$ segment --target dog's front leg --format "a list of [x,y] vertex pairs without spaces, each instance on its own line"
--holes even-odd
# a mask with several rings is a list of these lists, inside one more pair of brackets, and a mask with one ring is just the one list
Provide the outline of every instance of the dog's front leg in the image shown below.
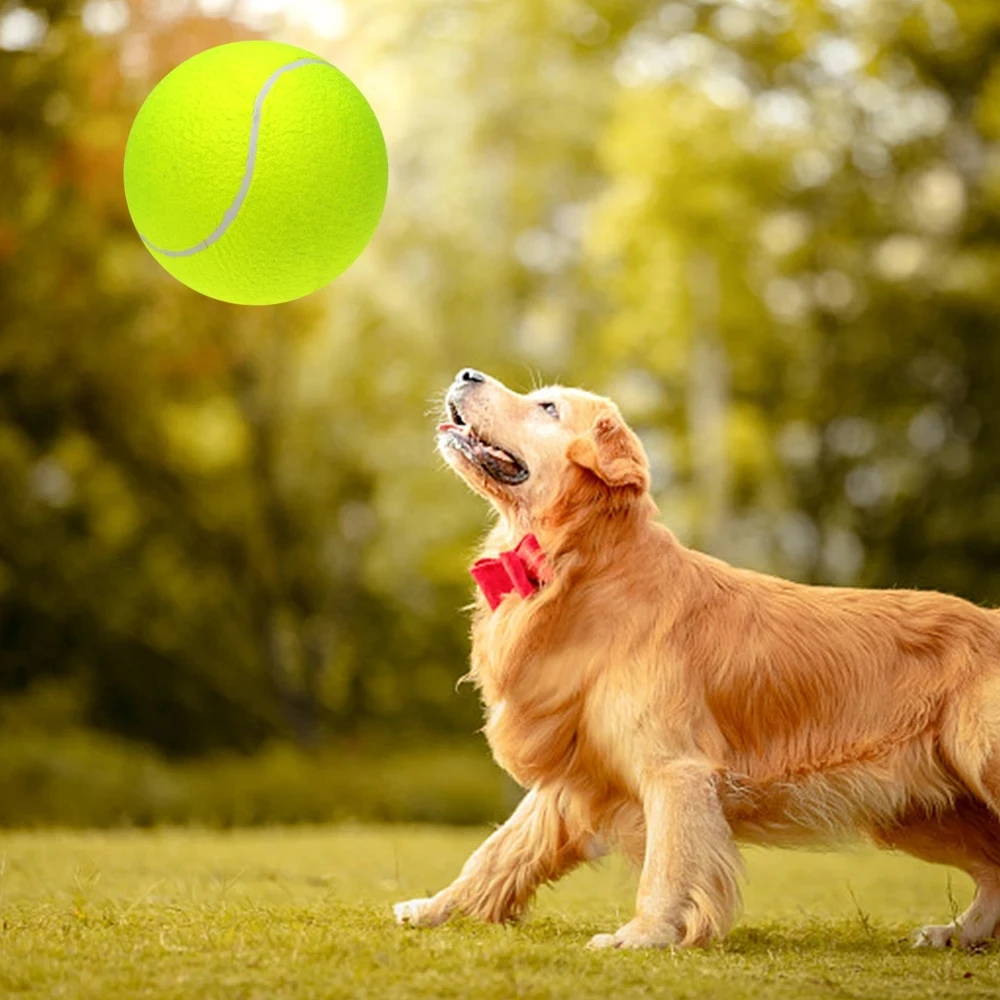
[[457,911],[492,922],[503,922],[520,917],[538,886],[561,876],[581,861],[595,857],[600,853],[590,834],[575,827],[561,812],[556,791],[536,788],[528,792],[509,819],[488,838],[470,857],[455,882],[431,898],[412,900],[394,905],[393,909],[398,923],[416,926],[437,926]]
[[706,762],[690,759],[670,762],[645,776],[642,798],[646,825],[645,857],[639,885],[635,918],[613,934],[596,934],[589,947],[653,947],[701,945],[726,932],[739,905],[738,877],[743,867],[717,795],[713,768]]

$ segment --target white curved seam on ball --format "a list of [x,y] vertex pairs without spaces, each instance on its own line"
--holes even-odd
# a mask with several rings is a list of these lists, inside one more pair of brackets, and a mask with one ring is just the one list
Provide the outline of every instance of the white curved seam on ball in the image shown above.
[[191,256],[211,246],[221,238],[237,216],[247,196],[252,179],[255,165],[262,109],[264,100],[275,83],[284,73],[310,64],[331,65],[324,60],[316,58],[301,58],[278,68],[264,83],[255,100],[253,111],[247,160],[244,175],[240,188],[217,228],[207,237],[191,248],[175,251],[163,249],[155,245],[140,233],[140,237],[150,249],[167,257],[178,258]]

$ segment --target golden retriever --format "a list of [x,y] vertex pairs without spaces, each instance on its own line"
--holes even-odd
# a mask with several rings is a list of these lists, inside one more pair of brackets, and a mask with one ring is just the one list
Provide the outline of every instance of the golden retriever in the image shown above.
[[481,372],[465,369],[447,392],[447,421],[439,429],[439,448],[448,463],[500,515],[484,546],[486,571],[493,572],[528,535],[542,550],[530,587],[480,596],[473,616],[471,672],[488,713],[485,731],[496,759],[528,792],[511,816],[470,858],[455,881],[432,898],[396,904],[395,917],[403,924],[435,926],[457,911],[495,922],[518,918],[539,886],[616,846],[642,866],[634,918],[616,931],[592,938],[593,948],[701,945],[727,932],[740,903],[738,841],[786,845],[841,841],[852,836],[965,870],[977,884],[974,902],[955,922],[921,929],[917,944],[971,946],[1000,934],[1000,613],[940,593],[808,586],[741,569],[686,548],[656,518],[645,451],[612,402],[579,390],[554,386],[519,395]]

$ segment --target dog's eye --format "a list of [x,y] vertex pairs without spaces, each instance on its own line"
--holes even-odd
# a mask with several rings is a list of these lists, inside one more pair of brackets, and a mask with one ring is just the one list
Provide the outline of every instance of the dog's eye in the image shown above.
[[559,419],[559,413],[556,404],[552,402],[543,402],[538,404],[544,411],[555,419]]

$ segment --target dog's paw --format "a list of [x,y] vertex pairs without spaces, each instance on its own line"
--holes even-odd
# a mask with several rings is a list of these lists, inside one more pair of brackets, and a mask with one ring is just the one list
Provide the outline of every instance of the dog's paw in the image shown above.
[[586,946],[589,949],[596,950],[612,948],[618,947],[614,934],[603,933],[594,935],[590,940]]
[[422,918],[432,901],[428,898],[419,898],[393,904],[393,912],[397,923],[406,926],[423,926]]
[[954,940],[957,929],[953,923],[946,925],[928,925],[916,932],[913,944],[913,948],[922,948],[943,949],[951,946]]
[[920,929],[915,935],[914,948],[925,948],[942,949],[950,947],[957,947],[970,952],[978,952],[988,949],[992,938],[1000,935],[995,933],[991,913],[986,920],[973,918],[961,924],[953,923],[946,925],[931,925]]
[[634,919],[613,934],[596,934],[587,944],[588,949],[619,949],[666,948],[676,944],[676,934],[672,927],[649,927]]
[[419,927],[431,927],[439,925],[447,919],[448,913],[440,907],[436,906],[432,898],[419,898],[399,903],[393,905],[393,912],[397,923],[404,926]]

